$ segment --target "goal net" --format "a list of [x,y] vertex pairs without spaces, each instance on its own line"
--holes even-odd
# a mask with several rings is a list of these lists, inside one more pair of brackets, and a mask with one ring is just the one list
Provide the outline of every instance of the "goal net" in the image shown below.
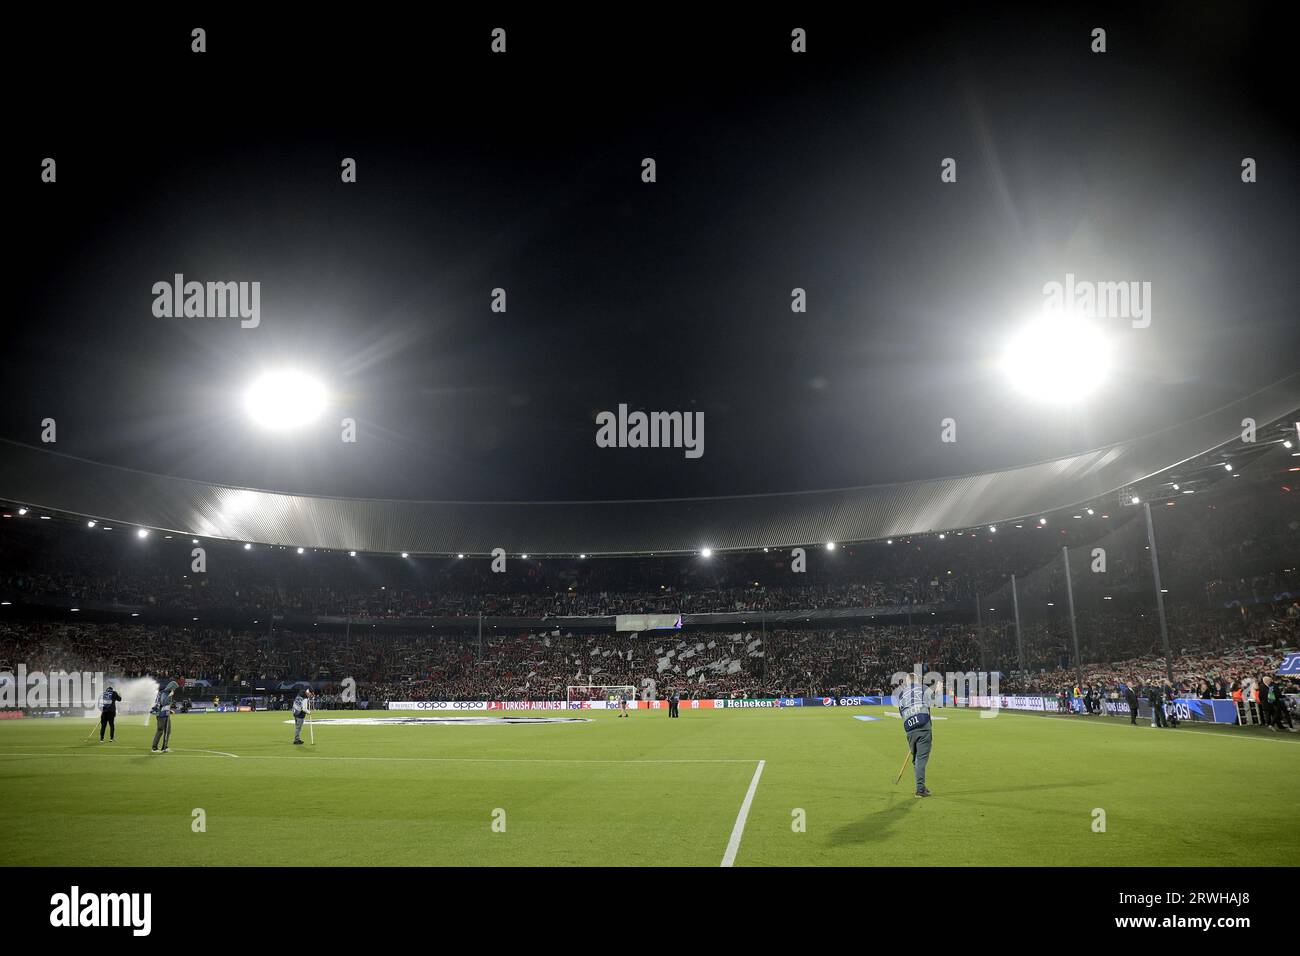
[[635,688],[631,685],[588,685],[571,685],[566,687],[566,702],[571,705],[576,702],[598,703],[602,706],[611,709],[616,709],[625,697],[633,706],[636,699]]

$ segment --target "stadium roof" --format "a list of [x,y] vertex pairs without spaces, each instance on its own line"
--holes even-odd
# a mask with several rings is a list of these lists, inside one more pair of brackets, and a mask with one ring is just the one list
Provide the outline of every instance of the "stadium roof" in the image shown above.
[[0,499],[47,510],[202,537],[341,550],[484,555],[499,547],[511,555],[588,555],[692,553],[706,547],[719,551],[871,540],[979,526],[1049,513],[1117,493],[1235,441],[1241,449],[1242,420],[1251,417],[1263,428],[1300,408],[1299,373],[1200,418],[1149,436],[1058,459],[1000,471],[931,480],[822,491],[728,497],[576,502],[451,502],[317,497],[222,486],[109,466],[13,442],[0,442]]

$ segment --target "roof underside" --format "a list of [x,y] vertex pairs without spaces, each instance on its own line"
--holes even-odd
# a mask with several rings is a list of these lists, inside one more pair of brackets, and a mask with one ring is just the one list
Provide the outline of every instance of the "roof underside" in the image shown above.
[[233,488],[95,463],[20,444],[0,441],[0,499],[49,510],[185,534],[259,543],[378,552],[486,554],[499,547],[511,554],[658,554],[790,546],[828,541],[851,542],[978,526],[1050,512],[1111,494],[1239,438],[1244,417],[1263,425],[1300,408],[1300,373],[1208,415],[1150,436],[1061,459],[991,473],[827,491],[737,497],[595,502],[432,502],[318,497]]

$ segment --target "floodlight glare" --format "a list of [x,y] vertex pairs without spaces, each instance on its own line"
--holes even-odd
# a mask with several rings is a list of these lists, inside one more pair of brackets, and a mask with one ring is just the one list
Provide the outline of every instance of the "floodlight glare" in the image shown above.
[[325,388],[316,380],[296,370],[281,370],[262,374],[245,392],[245,407],[249,415],[259,426],[273,430],[286,430],[307,424],[319,417],[326,404]]
[[147,537],[149,533],[148,530],[142,528],[136,530],[137,537],[142,539]]
[[711,557],[713,552],[711,548],[705,548],[701,549],[701,556],[707,558]]
[[1033,400],[1056,405],[1069,405],[1086,399],[1105,381],[1111,366],[1112,344],[1095,325],[1084,317],[1067,314],[1040,316],[1020,331],[1005,347],[999,365],[1015,389]]

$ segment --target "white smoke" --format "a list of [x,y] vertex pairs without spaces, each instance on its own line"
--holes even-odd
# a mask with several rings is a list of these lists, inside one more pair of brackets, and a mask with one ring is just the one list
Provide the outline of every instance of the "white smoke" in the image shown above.
[[159,681],[150,677],[140,677],[107,682],[123,699],[118,705],[119,712],[124,715],[143,714],[142,721],[147,727],[149,718],[149,712],[153,705],[160,687]]

